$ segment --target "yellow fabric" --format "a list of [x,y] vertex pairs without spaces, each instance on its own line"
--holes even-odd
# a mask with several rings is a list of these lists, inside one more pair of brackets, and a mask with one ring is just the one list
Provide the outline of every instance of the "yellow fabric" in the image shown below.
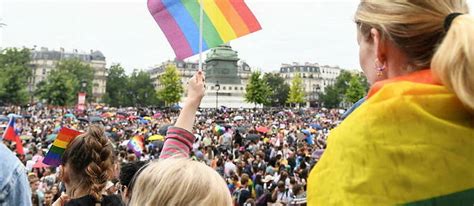
[[224,43],[226,43],[233,39],[237,38],[237,36],[234,31],[232,27],[227,20],[224,15],[219,8],[215,1],[211,1],[207,0],[208,1],[203,1],[204,7],[203,7],[205,12],[209,17],[210,20],[215,27],[220,36]]
[[335,129],[330,133],[327,149],[320,160],[311,172],[308,182],[308,205],[397,205],[458,192],[474,187],[474,116],[465,110],[454,94],[448,91],[444,86],[409,82],[394,82],[386,85],[363,104]]

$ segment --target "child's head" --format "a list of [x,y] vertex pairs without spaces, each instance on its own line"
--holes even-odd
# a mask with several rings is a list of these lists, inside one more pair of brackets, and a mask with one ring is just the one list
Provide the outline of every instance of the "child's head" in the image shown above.
[[182,158],[175,159],[171,158],[157,161],[150,164],[140,172],[133,184],[133,190],[130,205],[213,205],[232,205],[232,198],[224,180],[216,171],[202,163]]

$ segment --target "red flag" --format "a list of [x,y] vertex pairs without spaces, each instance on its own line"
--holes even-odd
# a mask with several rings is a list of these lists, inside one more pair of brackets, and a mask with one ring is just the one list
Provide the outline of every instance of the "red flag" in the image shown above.
[[3,135],[3,137],[5,140],[14,141],[16,144],[16,150],[18,154],[24,154],[24,152],[22,142],[19,135],[16,133],[15,128],[15,118],[12,117],[9,122],[8,126],[5,131]]

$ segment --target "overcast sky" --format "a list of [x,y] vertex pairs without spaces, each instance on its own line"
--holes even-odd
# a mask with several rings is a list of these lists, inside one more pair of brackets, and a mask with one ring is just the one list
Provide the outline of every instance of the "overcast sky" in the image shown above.
[[[46,47],[57,50],[62,47],[69,51],[76,49],[80,51],[101,50],[106,57],[108,65],[115,63],[120,63],[129,71],[136,69],[147,69],[169,59],[174,59],[174,53],[161,30],[149,13],[146,4],[146,0],[0,0],[0,21],[8,25],[1,29],[0,40],[0,47]],[[355,26],[352,20],[359,1],[355,0],[248,0],[247,3],[263,27],[261,31],[241,38],[231,42],[231,46],[239,52],[239,57],[255,68],[259,68],[265,71],[277,70],[282,63],[308,62],[339,66],[349,69],[359,69]],[[473,6],[474,0],[468,0],[469,4]],[[189,59],[196,62],[197,56]]]

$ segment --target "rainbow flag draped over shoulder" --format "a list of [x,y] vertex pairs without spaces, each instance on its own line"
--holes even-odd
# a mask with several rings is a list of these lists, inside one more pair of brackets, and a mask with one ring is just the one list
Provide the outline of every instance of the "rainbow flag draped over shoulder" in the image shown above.
[[[178,59],[183,59],[199,53],[199,37],[200,15],[200,7],[199,0],[148,0],[148,7],[150,12],[164,33],[171,45]],[[243,0],[202,0],[204,12],[203,17],[203,51],[228,42],[239,37],[258,31],[261,27],[258,21]]]
[[129,142],[128,141],[127,147],[133,151],[137,157],[140,157],[142,153],[145,148],[144,147],[144,140],[143,136],[139,135],[132,137]]
[[51,166],[59,166],[61,163],[61,159],[62,155],[67,147],[71,141],[79,135],[81,134],[80,132],[75,130],[64,127],[62,128],[61,128],[56,138],[45,157],[43,161],[43,163],[44,163]]
[[330,133],[327,149],[311,173],[308,182],[308,205],[474,205],[474,118],[451,91],[434,81],[430,70],[424,70],[407,76],[378,83],[373,86],[367,100],[336,128]]

